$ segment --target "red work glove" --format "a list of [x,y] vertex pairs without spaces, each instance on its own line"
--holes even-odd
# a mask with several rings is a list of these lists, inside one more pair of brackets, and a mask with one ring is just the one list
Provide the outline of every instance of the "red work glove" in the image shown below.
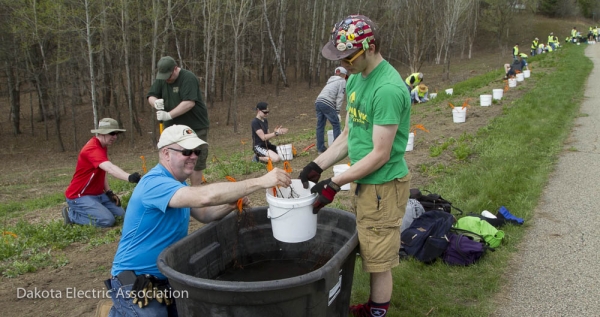
[[308,187],[308,181],[310,181],[316,183],[319,181],[321,174],[323,171],[315,162],[311,162],[306,166],[304,167],[302,171],[299,175],[299,179],[300,179],[302,183],[304,188],[307,189]]
[[333,201],[335,196],[340,189],[340,186],[335,183],[330,178],[316,184],[316,185],[311,188],[311,193],[317,193],[318,195],[316,200],[313,204],[313,214],[317,214],[320,210],[322,208]]

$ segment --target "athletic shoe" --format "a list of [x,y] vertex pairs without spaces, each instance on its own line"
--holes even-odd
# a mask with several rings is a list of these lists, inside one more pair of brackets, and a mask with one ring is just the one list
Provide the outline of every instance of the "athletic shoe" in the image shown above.
[[65,206],[62,210],[62,215],[64,222],[65,225],[70,225],[74,223],[70,220],[68,213],[68,209],[69,210],[68,206]]
[[521,225],[524,223],[524,220],[513,215],[503,206],[502,205],[498,211],[498,214],[503,216],[506,220],[512,222],[510,223],[515,223]]
[[256,154],[255,154],[252,159],[252,162],[259,162],[259,160]]
[[370,313],[369,309],[368,304],[357,304],[359,305],[354,305],[350,306],[349,312],[352,316],[357,317],[370,317]]

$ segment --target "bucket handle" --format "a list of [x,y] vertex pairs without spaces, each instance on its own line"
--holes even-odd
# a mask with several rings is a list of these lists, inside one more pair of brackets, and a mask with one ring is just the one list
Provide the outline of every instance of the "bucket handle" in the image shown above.
[[293,207],[289,209],[282,214],[276,217],[271,216],[270,209],[269,207],[267,210],[267,218],[272,219],[277,219],[285,215],[289,212],[295,208]]

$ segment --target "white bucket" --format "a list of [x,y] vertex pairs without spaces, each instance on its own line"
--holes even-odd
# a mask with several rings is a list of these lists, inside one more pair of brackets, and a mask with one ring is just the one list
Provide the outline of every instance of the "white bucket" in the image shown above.
[[435,99],[437,97],[437,93],[433,93],[429,94],[430,99]]
[[453,88],[449,88],[451,89],[446,89],[445,91],[447,95],[452,95],[453,93]]
[[415,134],[411,132],[409,135],[407,146],[405,151],[408,152],[408,151],[412,151],[414,147],[414,136]]
[[[337,165],[334,165],[333,168],[334,176],[339,176],[337,175],[341,174],[350,168],[350,166],[346,164],[341,164]],[[341,186],[341,190],[348,191],[346,190],[350,190],[350,183],[344,184],[346,185]]]
[[514,78],[509,78],[508,81],[508,86],[512,88],[512,87],[516,87],[517,85],[517,80]]
[[516,74],[516,81],[520,82],[523,81],[524,81],[524,74],[522,73],[518,73],[520,74]]
[[452,109],[454,123],[462,123],[466,121],[467,108],[465,106],[464,110],[462,107],[456,107]]
[[497,100],[501,100],[503,96],[503,89],[493,89],[493,99]]
[[328,147],[332,147],[330,146],[332,145],[334,141],[334,137],[333,130],[329,130],[327,131]]
[[523,72],[524,78],[529,78],[531,73],[530,74],[530,70],[524,70]]
[[277,146],[277,152],[281,160],[286,161],[290,161],[293,159],[292,144],[287,144],[283,145]]
[[[273,235],[276,240],[289,243],[294,243],[306,241],[312,238],[316,235],[317,225],[317,215],[313,213],[313,204],[317,197],[317,194],[311,194],[310,189],[315,184],[310,181],[308,189],[304,189],[299,179],[293,179],[291,186],[287,188],[279,187],[277,191],[277,195],[283,195],[284,198],[273,196],[272,188],[266,189],[266,199],[269,206],[267,213],[267,217],[271,219]],[[299,198],[289,198],[292,187]]]
[[492,103],[492,95],[480,95],[480,106],[490,106]]

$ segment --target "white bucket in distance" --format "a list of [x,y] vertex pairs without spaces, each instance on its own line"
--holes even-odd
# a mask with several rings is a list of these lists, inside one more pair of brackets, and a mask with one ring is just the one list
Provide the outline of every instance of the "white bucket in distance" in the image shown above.
[[503,89],[493,89],[493,95],[492,93],[493,99],[497,100],[501,100],[503,96]]
[[466,120],[466,116],[467,110],[466,106],[464,109],[461,107],[456,107],[452,109],[454,123],[464,123]]
[[452,95],[453,93],[453,88],[449,88],[451,89],[446,89],[445,91],[447,95]]
[[415,134],[411,132],[410,134],[409,132],[409,136],[406,149],[405,151],[408,152],[408,151],[412,151],[414,147],[414,138]]
[[430,99],[435,99],[437,97],[437,93],[433,93],[429,94]]
[[518,73],[520,74],[516,74],[516,81],[520,82],[523,81],[524,81],[524,74],[522,73]]
[[[341,174],[350,168],[350,166],[346,164],[340,164],[338,165],[334,165],[333,168],[334,176],[337,176]],[[348,183],[346,184],[341,186],[340,189],[344,191],[350,190],[350,183]]]
[[283,145],[277,146],[277,152],[281,160],[286,161],[291,161],[293,158],[292,144],[287,144]]
[[531,74],[530,71],[531,70],[524,70],[523,72],[524,78],[529,78]]
[[332,145],[334,141],[334,137],[333,130],[329,130],[327,131],[328,147],[332,147],[330,146]]
[[490,106],[492,103],[492,95],[480,95],[480,106]]
[[[279,187],[277,190],[277,197],[273,196],[273,188],[266,189],[266,199],[269,206],[267,212],[267,216],[271,221],[273,235],[275,239],[282,242],[293,243],[303,242],[311,239],[316,235],[317,225],[317,215],[313,213],[313,204],[317,197],[317,194],[313,194],[309,191],[315,183],[309,182],[309,189],[304,189],[299,179],[293,179],[291,186],[287,188]],[[292,188],[298,198],[287,198],[291,196]]]
[[517,85],[517,80],[514,78],[509,78],[508,81],[508,86],[512,88],[512,87],[516,87]]

